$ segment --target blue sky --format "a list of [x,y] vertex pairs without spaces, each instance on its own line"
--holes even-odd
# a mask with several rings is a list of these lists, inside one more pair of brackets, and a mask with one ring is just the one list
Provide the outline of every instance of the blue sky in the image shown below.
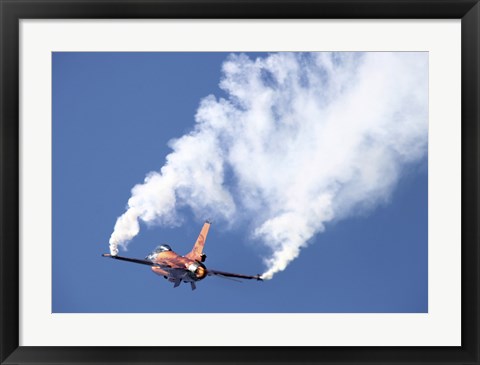
[[[228,57],[226,53],[53,53],[53,243],[52,312],[377,312],[428,312],[427,260],[428,248],[427,223],[428,169],[425,155],[404,166],[387,202],[344,218],[325,222],[325,231],[316,234],[284,271],[278,272],[271,281],[239,283],[211,276],[199,283],[193,293],[187,284],[173,290],[172,284],[153,274],[148,267],[101,258],[101,254],[108,252],[108,242],[117,218],[124,212],[133,186],[142,182],[147,172],[160,170],[171,150],[167,142],[191,132],[200,101],[209,94],[227,98],[227,91],[219,87],[223,64]],[[207,267],[246,274],[262,273],[266,269],[263,260],[269,248],[252,238],[252,224],[256,216],[229,223],[216,218],[206,242]],[[142,258],[160,243],[169,243],[176,252],[183,254],[191,249],[205,218],[186,205],[177,209],[182,221],[178,227],[141,224],[141,230],[121,255]],[[266,54],[246,54],[252,59]]]

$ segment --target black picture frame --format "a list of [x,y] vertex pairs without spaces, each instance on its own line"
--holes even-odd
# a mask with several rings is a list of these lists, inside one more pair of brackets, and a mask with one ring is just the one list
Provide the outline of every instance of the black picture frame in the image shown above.
[[[478,212],[479,94],[480,6],[477,0],[245,0],[102,0],[0,0],[1,24],[1,110],[0,133],[1,159],[0,251],[1,267],[0,364],[95,363],[161,363],[165,364],[206,363],[244,364],[251,363],[271,364],[278,363],[312,363],[325,364],[390,363],[401,364],[414,363],[479,364],[479,241]],[[49,19],[164,18],[222,18],[226,19],[247,18],[335,18],[352,19],[356,18],[415,19],[461,19],[461,66],[462,160],[461,164],[462,212],[462,242],[461,265],[462,284],[461,327],[462,345],[458,347],[181,347],[19,347],[19,125],[19,19]]]

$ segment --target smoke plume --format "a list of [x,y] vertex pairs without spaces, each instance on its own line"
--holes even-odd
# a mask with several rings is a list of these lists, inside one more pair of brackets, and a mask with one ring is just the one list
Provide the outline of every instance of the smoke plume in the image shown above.
[[428,54],[400,52],[335,53],[317,52],[313,53],[278,53],[254,59],[242,54],[231,54],[223,65],[220,86],[228,97],[220,98],[210,95],[202,100],[195,116],[195,124],[191,132],[169,143],[172,151],[166,158],[166,164],[157,172],[150,172],[143,183],[134,187],[125,213],[118,218],[110,239],[111,254],[117,254],[119,245],[124,248],[140,231],[140,223],[170,225],[175,223],[178,207],[188,207],[199,217],[212,217],[218,221],[248,221],[253,236],[270,250],[270,255],[265,258],[266,270],[262,277],[267,279],[286,268],[315,235],[324,230],[327,223],[369,210],[387,201],[405,166],[424,157],[427,150],[428,124]]

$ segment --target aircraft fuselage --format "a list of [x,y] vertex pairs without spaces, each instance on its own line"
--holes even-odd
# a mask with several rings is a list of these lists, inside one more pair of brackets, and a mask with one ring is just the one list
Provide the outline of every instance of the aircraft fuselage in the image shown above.
[[178,283],[182,281],[185,282],[195,282],[204,279],[207,274],[206,266],[196,260],[192,260],[178,254],[173,251],[168,251],[159,253],[158,253],[152,261],[160,266],[151,266],[152,271],[156,274],[164,277],[171,282]]
[[215,270],[208,270],[203,263],[207,256],[203,253],[203,249],[210,225],[210,222],[206,221],[191,251],[183,256],[174,252],[168,244],[163,244],[155,248],[155,250],[146,256],[144,260],[119,256],[111,253],[101,255],[104,257],[109,257],[113,259],[151,266],[151,270],[156,274],[163,277],[174,284],[174,287],[178,287],[182,282],[189,283],[193,291],[196,287],[195,282],[202,280],[208,275],[213,275],[230,278],[263,280],[260,275],[253,276],[226,272]]

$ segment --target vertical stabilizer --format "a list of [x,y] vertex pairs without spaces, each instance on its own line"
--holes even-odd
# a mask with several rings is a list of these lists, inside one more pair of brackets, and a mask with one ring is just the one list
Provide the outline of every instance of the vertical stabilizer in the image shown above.
[[192,250],[186,255],[184,256],[186,257],[193,260],[200,261],[200,262],[204,261],[206,256],[203,253],[203,249],[211,223],[208,221],[206,221],[203,226],[201,231],[196,241]]

